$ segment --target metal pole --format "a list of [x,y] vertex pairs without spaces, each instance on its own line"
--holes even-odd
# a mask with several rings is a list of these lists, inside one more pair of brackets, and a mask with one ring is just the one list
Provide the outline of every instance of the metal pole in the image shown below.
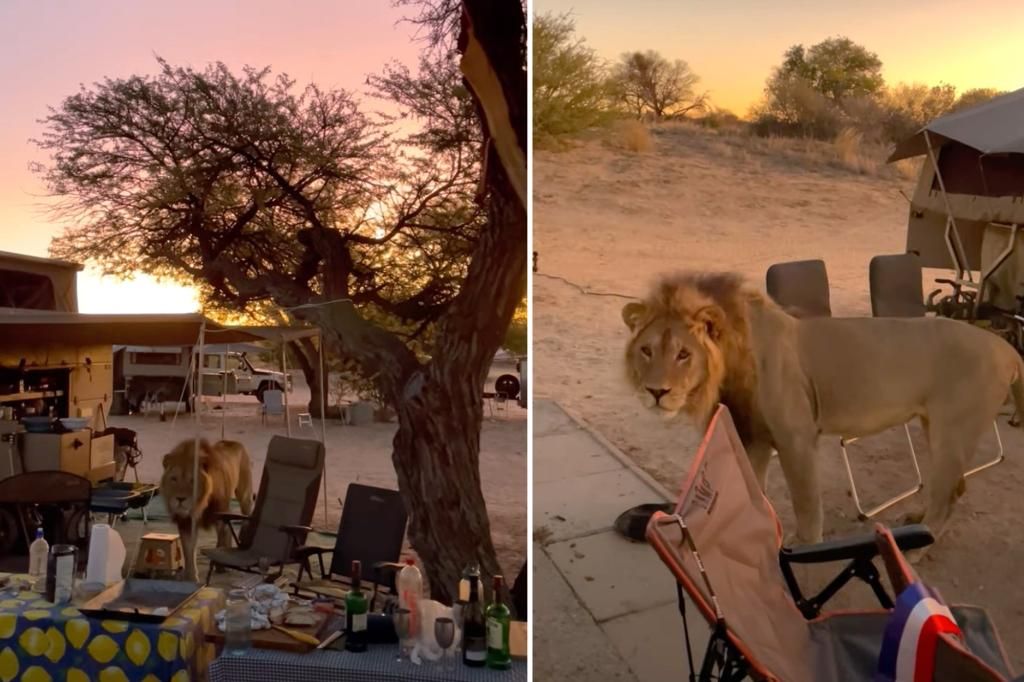
[[[205,328],[205,317],[204,315],[200,325],[199,337],[196,352],[195,372],[192,376],[192,400],[195,425],[194,444],[193,479],[193,489],[192,504],[194,505],[198,497],[198,475],[200,454],[201,422],[199,411],[199,403],[202,390],[201,371],[202,359],[204,350]],[[196,535],[197,517],[192,513],[191,518],[191,535],[194,543],[199,543]],[[199,390],[195,390],[198,382]]]
[[286,426],[286,432],[289,437],[292,435],[291,428],[289,408],[288,389],[287,364],[286,356],[287,354],[287,340],[282,333],[281,358],[281,363],[283,378],[283,384],[284,407]]
[[329,529],[328,523],[327,490],[327,458],[325,397],[327,381],[329,383],[329,375],[325,363],[325,357],[322,330],[318,334],[318,371],[319,377],[321,424],[321,441],[325,454],[323,480],[323,505],[325,524],[325,529]]
[[966,273],[967,281],[973,282],[973,277],[963,247],[953,213],[930,138],[929,133],[925,129],[924,136],[929,159],[933,167],[947,213],[947,228],[951,227],[955,245],[954,262],[957,269],[957,280],[962,279]]
[[223,379],[222,382],[222,413],[221,436],[221,440],[225,440],[226,418],[226,401],[228,381],[227,380],[227,367],[226,363],[227,357],[227,349],[222,354],[221,358],[222,364],[221,370]]

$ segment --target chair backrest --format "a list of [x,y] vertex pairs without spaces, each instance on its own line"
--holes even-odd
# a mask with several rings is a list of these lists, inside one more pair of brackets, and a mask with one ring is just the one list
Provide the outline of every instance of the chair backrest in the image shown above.
[[[397,563],[400,559],[407,526],[407,513],[399,491],[354,483],[350,483],[347,489],[330,569],[332,574],[349,577],[353,560],[360,560],[365,575],[372,575],[372,564],[379,562]],[[392,570],[381,583],[393,589],[395,576]]]
[[[727,636],[761,677],[796,682],[813,682],[809,625],[794,604],[778,565],[782,531],[777,516],[759,487],[728,410],[719,405],[690,469],[674,516],[656,512],[648,527],[647,538],[710,624],[716,622],[719,612],[727,626]],[[699,553],[703,567],[694,559],[693,548]]]
[[323,444],[314,440],[291,438],[275,435],[270,442],[253,513],[240,538],[242,548],[254,550],[273,561],[286,560],[289,546],[288,535],[280,530],[280,526],[291,525],[310,526],[313,517],[323,474],[325,454]]
[[[21,506],[37,505],[45,535],[50,544],[73,544],[79,547],[79,561],[83,562],[88,543],[90,522],[91,482],[86,478],[63,471],[55,470],[23,473],[0,480],[0,503]],[[26,545],[34,540],[34,536],[25,538]],[[31,536],[35,529],[29,527],[28,531]]]
[[926,313],[922,280],[922,268],[919,255],[912,253],[905,254],[881,255],[872,258],[869,265],[869,280],[872,315],[876,317],[923,317]]
[[276,389],[265,390],[263,396],[263,408],[265,413],[271,415],[284,414],[283,395],[283,391]]
[[768,295],[779,305],[796,317],[831,317],[829,282],[825,262],[819,259],[778,263],[769,267],[766,274],[766,287]]

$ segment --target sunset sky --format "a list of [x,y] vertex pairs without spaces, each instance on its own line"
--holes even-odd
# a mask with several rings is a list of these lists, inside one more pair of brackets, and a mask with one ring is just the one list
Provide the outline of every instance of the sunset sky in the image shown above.
[[896,3],[889,0],[818,0],[723,0],[712,2],[693,0],[630,0],[627,4],[600,0],[536,0],[535,11],[572,12],[579,35],[604,58],[614,60],[625,51],[655,49],[670,59],[685,59],[702,80],[699,87],[709,91],[714,104],[743,116],[761,95],[766,78],[790,45],[801,43],[807,47],[831,36],[844,35],[879,54],[887,82],[950,83],[958,88],[993,87],[1008,90],[1024,87],[1024,70],[1021,66],[1020,35],[1024,25],[1024,4],[1018,0],[904,0]]
[[[296,78],[300,87],[311,81],[323,87],[363,91],[365,78],[391,60],[412,63],[421,45],[412,41],[414,27],[398,22],[402,15],[389,0],[367,2],[239,0],[177,0],[173,2],[129,2],[125,0],[90,0],[86,2],[39,2],[35,0],[1,0],[0,5],[0,108],[4,119],[0,131],[0,250],[46,257],[50,240],[61,228],[46,214],[42,183],[29,169],[29,163],[46,159],[28,140],[41,134],[40,117],[83,84],[89,85],[104,78],[156,72],[155,54],[176,65],[202,66],[220,60],[234,68],[269,65]],[[79,276],[80,306],[83,312],[185,312],[198,308],[193,291],[144,278],[125,284],[87,272]]]

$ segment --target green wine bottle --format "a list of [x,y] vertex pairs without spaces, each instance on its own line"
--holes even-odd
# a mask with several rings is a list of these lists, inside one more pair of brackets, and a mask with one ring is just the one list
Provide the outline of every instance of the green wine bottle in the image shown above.
[[361,589],[361,563],[357,560],[352,561],[351,580],[352,588],[345,597],[346,620],[345,634],[346,638],[345,645],[345,650],[358,653],[367,651],[367,617],[368,605],[367,600]]
[[504,670],[511,668],[510,641],[511,612],[507,605],[503,603],[501,595],[503,582],[502,576],[496,574],[493,579],[493,600],[488,606],[485,613],[487,634],[487,645],[486,666],[493,669]]

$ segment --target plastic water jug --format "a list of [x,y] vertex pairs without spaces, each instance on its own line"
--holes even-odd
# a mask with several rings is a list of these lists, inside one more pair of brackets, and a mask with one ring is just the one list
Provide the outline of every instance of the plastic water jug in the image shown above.
[[409,558],[399,573],[397,583],[400,607],[410,610],[409,621],[409,631],[412,638],[420,637],[421,615],[419,606],[423,593],[423,583],[422,576],[413,559]]
[[126,556],[125,546],[119,533],[107,524],[94,524],[91,531],[86,577],[87,584],[107,587],[118,582],[122,579],[122,570]]

